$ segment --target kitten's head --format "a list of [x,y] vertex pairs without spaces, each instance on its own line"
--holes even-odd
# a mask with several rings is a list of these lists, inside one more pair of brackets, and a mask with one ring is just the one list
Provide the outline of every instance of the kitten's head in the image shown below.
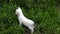
[[21,8],[19,7],[17,8],[15,13],[18,15],[20,15],[22,12]]

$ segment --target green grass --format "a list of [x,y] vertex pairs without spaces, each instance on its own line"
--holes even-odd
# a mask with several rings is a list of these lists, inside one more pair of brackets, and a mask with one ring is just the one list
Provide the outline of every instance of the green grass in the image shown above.
[[[1,2],[0,7],[0,34],[25,34],[26,30],[28,32],[29,30],[30,32],[30,30],[23,26],[20,26],[19,22],[18,21],[18,17],[15,13],[15,11],[18,6],[21,7],[22,10],[25,16],[30,19],[34,21],[36,25],[36,31],[32,34],[60,34],[60,18],[58,14],[58,11],[56,6],[56,2],[53,0],[48,0],[50,1],[46,0],[40,0],[34,1],[36,0],[29,0],[31,1],[27,0],[17,0],[19,1],[15,0],[0,0],[0,4]],[[53,1],[55,2],[52,2]]]

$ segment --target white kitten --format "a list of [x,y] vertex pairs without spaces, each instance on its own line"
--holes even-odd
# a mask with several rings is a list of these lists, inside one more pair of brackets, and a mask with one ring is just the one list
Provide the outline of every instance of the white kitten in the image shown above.
[[16,8],[16,14],[18,15],[18,19],[21,26],[22,24],[29,28],[31,31],[32,34],[34,31],[35,26],[33,25],[35,25],[33,21],[29,19],[24,16],[20,7],[19,6],[17,10]]

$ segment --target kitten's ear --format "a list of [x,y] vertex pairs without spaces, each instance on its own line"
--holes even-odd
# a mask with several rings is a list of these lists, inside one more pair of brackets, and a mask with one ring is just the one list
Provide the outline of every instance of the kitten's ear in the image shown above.
[[17,8],[20,9],[20,7]]

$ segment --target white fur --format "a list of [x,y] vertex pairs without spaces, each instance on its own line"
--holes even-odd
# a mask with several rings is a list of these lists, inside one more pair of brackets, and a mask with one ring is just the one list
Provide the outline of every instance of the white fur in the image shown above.
[[31,33],[35,32],[34,31],[35,25],[34,27],[34,22],[33,21],[29,19],[24,16],[20,7],[19,6],[17,10],[16,8],[16,14],[18,15],[18,19],[21,26],[23,24],[31,30]]

